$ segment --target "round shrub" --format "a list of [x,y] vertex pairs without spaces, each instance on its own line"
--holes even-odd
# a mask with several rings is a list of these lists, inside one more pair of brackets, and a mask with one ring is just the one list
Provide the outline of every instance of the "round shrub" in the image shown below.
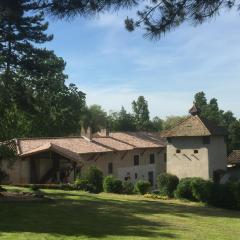
[[35,191],[37,191],[41,188],[37,185],[33,184],[30,186],[30,190]]
[[103,175],[102,171],[101,171],[97,168],[93,166],[90,166],[85,175],[84,179],[88,181],[89,184],[93,186],[92,192],[97,193],[98,193],[102,192],[103,188]]
[[179,182],[179,180],[177,176],[171,174],[165,173],[158,175],[157,181],[159,192],[162,195],[169,196],[167,197],[172,197],[174,196],[174,192],[176,189]]
[[133,183],[132,183],[129,181],[124,181],[123,184],[123,193],[126,194],[132,194],[134,190],[134,186]]
[[104,178],[103,185],[104,192],[109,192],[109,193],[113,192],[113,186],[114,178],[111,176],[107,176]]
[[195,200],[195,198],[193,196],[191,187],[191,183],[193,180],[193,178],[184,178],[182,179],[181,179],[174,194],[175,194],[175,197],[181,199]]
[[77,179],[76,179],[74,183],[75,189],[84,191],[88,191],[88,187],[89,183],[88,180],[83,179],[79,178]]
[[140,179],[137,183],[136,181],[135,188],[136,192],[137,192],[143,195],[147,193],[149,190],[151,186],[150,182],[141,180]]
[[204,180],[205,179],[197,178],[193,178],[191,182],[191,189],[194,200],[195,198],[197,201],[204,202],[209,202],[211,197],[212,186],[212,182]]
[[225,208],[232,209],[236,208],[237,204],[233,188],[228,184],[219,184],[215,183],[214,185],[213,183],[211,194],[210,204],[216,207],[220,207]]
[[103,187],[103,188],[105,192],[114,193],[122,193],[123,189],[122,181],[114,178],[115,177],[109,176],[108,176],[104,178]]
[[118,179],[115,179],[113,185],[113,193],[118,193],[118,194],[122,193],[123,189],[122,181]]

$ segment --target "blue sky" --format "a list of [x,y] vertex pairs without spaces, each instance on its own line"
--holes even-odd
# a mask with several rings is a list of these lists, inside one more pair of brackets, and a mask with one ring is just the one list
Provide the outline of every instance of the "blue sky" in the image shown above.
[[131,33],[127,32],[124,27],[124,19],[130,13],[122,11],[117,14],[107,14],[91,19],[76,18],[69,22],[60,20],[50,19],[49,32],[54,34],[54,40],[46,45],[48,49],[53,49],[57,55],[63,57],[67,64],[66,71],[69,77],[68,81],[76,84],[86,95],[88,105],[99,104],[107,111],[120,109],[122,104],[127,110],[131,111],[131,102],[140,95],[144,95],[148,102],[151,115],[163,118],[170,115],[184,115],[191,106],[194,94],[199,91],[204,91],[208,98],[214,97],[218,99],[220,108],[233,111],[240,118],[240,110],[239,106],[240,98],[240,34],[239,13],[233,12],[225,12],[215,19],[200,26],[196,27],[186,24],[166,35],[158,41],[151,41],[143,37],[143,31],[139,30]]

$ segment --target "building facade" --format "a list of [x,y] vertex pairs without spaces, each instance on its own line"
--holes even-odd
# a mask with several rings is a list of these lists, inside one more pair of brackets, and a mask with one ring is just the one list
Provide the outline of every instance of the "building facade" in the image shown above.
[[204,179],[208,179],[213,178],[214,173],[219,170],[226,170],[227,161],[226,138],[226,130],[207,120],[200,117],[197,108],[194,106],[190,111],[190,116],[173,128],[163,133],[162,136],[166,137],[168,141],[167,148],[167,160],[166,171],[176,175],[180,178],[189,177],[200,177]]

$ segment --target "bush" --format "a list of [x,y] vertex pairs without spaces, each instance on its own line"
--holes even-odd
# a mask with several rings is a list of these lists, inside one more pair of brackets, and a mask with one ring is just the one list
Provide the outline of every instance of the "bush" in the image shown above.
[[136,181],[135,187],[135,191],[143,195],[147,193],[151,186],[150,182],[141,180],[140,179],[137,183]]
[[38,191],[40,188],[40,186],[33,184],[30,186],[30,190],[34,191]]
[[182,179],[181,179],[174,194],[176,198],[182,199],[195,200],[196,200],[193,195],[192,192],[191,186],[191,182],[192,182],[194,178],[184,178]]
[[124,181],[123,184],[123,193],[126,194],[132,194],[134,190],[134,186],[133,183],[132,183],[129,181]]
[[4,171],[1,169],[0,170],[0,184],[3,184],[1,183],[8,179],[8,174]]
[[114,193],[122,193],[123,189],[122,181],[114,178],[115,177],[110,176],[106,176],[108,177],[105,177],[104,181],[103,186],[105,192]]
[[75,180],[74,187],[77,190],[79,190],[91,192],[95,192],[95,189],[93,185],[88,182],[88,180],[83,179],[79,178]]
[[204,180],[205,179],[197,178],[193,178],[191,182],[191,189],[193,198],[197,200],[198,201],[202,202],[206,202],[206,203],[210,201],[212,188],[212,182]]
[[6,189],[1,186],[0,187],[0,192],[6,192],[8,190]]
[[92,187],[93,187],[92,192],[97,193],[99,193],[103,191],[103,175],[102,171],[101,171],[97,168],[93,166],[91,166],[87,171],[84,177],[84,179],[88,181],[89,185],[90,183]]
[[158,175],[157,181],[159,192],[160,194],[165,196],[172,197],[174,196],[174,192],[176,189],[179,182],[179,180],[177,176],[171,174],[165,173]]
[[237,207],[237,202],[235,196],[234,190],[235,188],[229,184],[220,184],[214,183],[212,187],[211,195],[211,199],[209,201],[210,204],[216,207],[226,208],[230,209],[233,209]]

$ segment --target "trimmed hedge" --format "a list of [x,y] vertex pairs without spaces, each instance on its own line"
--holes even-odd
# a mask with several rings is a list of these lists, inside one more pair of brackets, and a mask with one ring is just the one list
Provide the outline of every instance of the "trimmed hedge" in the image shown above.
[[174,196],[174,192],[176,189],[179,183],[179,180],[177,176],[171,174],[165,173],[158,175],[157,181],[159,192],[159,194],[170,197],[172,197]]
[[194,178],[182,178],[180,181],[174,194],[176,198],[182,199],[186,199],[194,201],[195,200],[196,200],[193,195],[191,186],[191,182],[192,182]]
[[83,179],[87,180],[89,184],[93,187],[92,192],[95,193],[99,193],[103,191],[103,175],[102,171],[95,167],[96,166],[91,166],[86,172],[83,178]]
[[114,193],[118,193],[118,194],[122,193],[123,189],[122,181],[114,178],[115,177],[110,176],[106,176],[108,177],[105,177],[104,181],[103,186],[105,192]]
[[126,194],[133,194],[134,190],[134,186],[133,183],[132,183],[129,181],[124,181],[123,184],[123,193]]
[[211,194],[212,196],[211,190],[212,192],[212,187],[213,183],[209,181],[199,178],[193,178],[191,182],[191,189],[193,198],[198,201],[207,203],[208,202],[211,200]]
[[118,194],[122,193],[123,189],[122,181],[114,178],[115,177],[109,176],[108,176],[104,178],[103,187],[103,188],[105,192],[114,193],[120,193]]
[[141,180],[140,180],[136,182],[135,187],[135,191],[143,195],[147,193],[149,190],[151,186],[150,182]]

